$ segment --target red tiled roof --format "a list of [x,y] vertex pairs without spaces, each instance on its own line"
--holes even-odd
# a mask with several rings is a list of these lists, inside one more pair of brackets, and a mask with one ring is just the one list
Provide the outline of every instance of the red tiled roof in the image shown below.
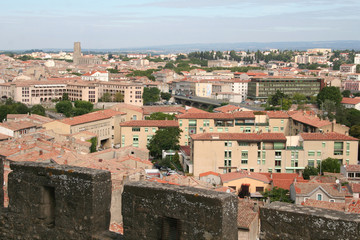
[[266,114],[267,114],[269,118],[289,118],[289,116],[286,112],[280,111],[267,111]]
[[333,197],[342,197],[349,196],[350,194],[346,186],[341,187],[341,191],[338,190],[338,188],[337,184],[327,183],[323,183],[303,182],[295,182],[294,185],[296,192],[296,194],[303,195],[307,196],[316,189],[321,187],[328,194]]
[[232,114],[226,113],[209,113],[205,112],[207,113],[187,113],[179,115],[176,115],[176,118],[181,119],[232,119],[234,118]]
[[349,204],[347,210],[347,212],[360,214],[360,200],[358,199],[353,199]]
[[0,140],[6,140],[13,137],[11,137],[11,136],[3,134],[0,133]]
[[360,183],[350,183],[350,186],[353,193],[360,193]]
[[17,122],[11,121],[12,122],[8,122],[0,123],[0,126],[11,130],[16,131],[23,129],[31,128],[35,128],[36,126],[35,124],[29,121],[21,121]]
[[344,97],[341,102],[343,104],[350,104],[355,105],[360,103],[360,97],[350,98],[346,98]]
[[338,140],[349,141],[358,141],[358,139],[353,137],[338,133],[334,132],[330,132],[328,133],[301,133],[300,135],[304,140],[311,141],[321,141],[330,140],[334,141]]
[[125,127],[178,127],[179,125],[177,121],[171,120],[132,120],[134,121],[129,121],[121,123],[120,122],[120,126]]
[[239,107],[232,105],[228,104],[230,105],[227,105],[215,108],[214,110],[219,112],[226,113],[234,111],[240,109]]
[[360,165],[356,165],[354,164],[352,165],[346,165],[346,171],[349,172],[360,172]]
[[299,122],[312,126],[319,128],[323,126],[330,125],[331,123],[330,121],[324,120],[319,119],[317,116],[308,115],[304,113],[299,112],[292,115],[291,116],[292,119]]
[[245,118],[248,119],[254,119],[255,117],[254,112],[252,111],[237,111],[239,112],[234,112],[233,115],[235,119]]
[[60,120],[59,121],[65,124],[70,125],[72,126],[89,122],[97,121],[110,118],[114,116],[120,115],[124,115],[126,113],[116,111],[111,109],[105,109],[107,110],[102,110],[94,112],[71,118],[67,118]]
[[181,150],[187,155],[185,156],[190,156],[191,152],[191,150],[190,146],[180,146],[180,150]]
[[207,171],[209,172],[206,172],[199,174],[199,177],[202,177],[210,175],[220,176],[220,174],[212,171]]
[[345,208],[346,204],[344,203],[334,202],[322,201],[311,199],[307,199],[306,201],[301,203],[301,205],[313,207],[328,209],[339,211],[345,211]]
[[220,175],[221,179],[221,180],[223,183],[228,182],[234,180],[245,178],[249,178],[253,179],[267,183],[270,183],[270,180],[265,175],[258,173],[242,171],[238,172],[232,172]]
[[182,114],[189,113],[209,113],[205,111],[194,107],[192,107],[190,108],[181,110],[180,113],[184,113]]
[[238,228],[247,229],[249,229],[251,224],[258,216],[258,212],[255,212],[254,209],[255,202],[245,199],[240,199],[239,197],[238,207],[238,211],[237,222]]
[[203,133],[199,134],[194,134],[190,137],[194,140],[224,140],[245,141],[256,141],[254,142],[263,141],[286,141],[286,136],[282,133],[263,133],[259,134],[255,133]]
[[282,188],[288,190],[290,190],[290,186],[294,181],[295,177],[297,182],[305,182],[305,180],[296,173],[260,173],[267,176],[272,179],[274,188],[275,187]]
[[143,106],[143,112],[145,115],[149,115],[156,112],[171,113],[178,113],[184,110],[184,108],[180,106]]

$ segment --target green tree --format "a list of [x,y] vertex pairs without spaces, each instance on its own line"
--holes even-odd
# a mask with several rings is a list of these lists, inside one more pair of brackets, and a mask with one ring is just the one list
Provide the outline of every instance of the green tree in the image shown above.
[[303,178],[309,180],[310,178],[310,176],[314,176],[318,175],[318,171],[317,168],[310,166],[306,166],[303,172]]
[[69,101],[62,101],[58,102],[55,106],[57,112],[59,113],[63,113],[64,115],[68,117],[71,116],[72,112],[72,107],[73,109],[72,103]]
[[347,126],[351,127],[355,125],[360,125],[360,111],[356,109],[352,108],[348,109],[346,109],[346,116],[347,120],[349,123],[349,125]]
[[90,102],[88,101],[76,100],[74,104],[75,108],[81,108],[87,110],[87,112],[89,112],[93,110],[93,106],[95,106]]
[[112,97],[110,93],[104,93],[103,95],[99,100],[102,102],[111,102],[112,101]]
[[123,102],[124,100],[124,96],[121,92],[117,92],[114,96],[114,101],[117,102]]
[[171,97],[171,94],[170,93],[162,92],[161,93],[161,98],[167,101],[169,101]]
[[164,66],[165,69],[174,69],[175,67],[173,63],[169,62],[165,64],[167,65]]
[[325,172],[338,173],[340,172],[340,168],[341,164],[339,160],[340,159],[330,158],[326,158],[326,159],[321,161],[321,163],[318,167],[318,172],[320,172],[320,167],[321,169],[321,173],[323,174]]
[[287,98],[287,97],[284,93],[279,90],[277,90],[275,94],[270,96],[268,101],[269,103],[270,104],[274,106],[281,105],[282,99]]
[[154,112],[156,113],[152,113],[147,119],[148,120],[173,120],[175,119],[174,115],[168,114],[166,114],[162,112]]
[[142,98],[143,96],[143,103],[146,104],[147,104],[159,101],[160,90],[158,88],[152,87],[154,88],[149,88],[145,87],[143,93]]
[[26,114],[30,112],[29,108],[24,104],[22,103],[17,102],[19,103],[15,103],[14,106],[13,113],[18,114]]
[[336,104],[334,105],[339,105],[342,100],[342,96],[339,88],[331,86],[332,87],[325,87],[321,90],[317,96],[317,101],[319,108],[325,101],[326,100],[330,100],[334,102]]
[[343,97],[349,98],[351,93],[350,90],[345,90],[341,93]]
[[31,113],[33,114],[42,115],[40,116],[45,116],[45,109],[42,105],[38,104],[36,105],[34,105],[31,109]]
[[302,94],[298,93],[295,93],[292,98],[294,102],[295,101],[298,105],[299,104],[304,101],[306,100],[306,96]]
[[83,115],[89,113],[89,111],[87,109],[83,108],[73,108],[71,114],[73,116],[78,116]]
[[181,132],[182,132],[180,128],[176,127],[170,127],[166,128],[158,129],[151,139],[147,147],[150,152],[150,155],[154,157],[156,159],[160,159],[162,155],[162,150],[179,150],[180,146],[179,145],[179,140]]
[[63,93],[62,96],[62,100],[65,101],[69,101],[69,98],[68,93]]
[[7,114],[10,114],[12,109],[11,108],[9,105],[1,105],[0,108],[0,122],[1,122],[7,118]]
[[356,138],[360,139],[360,125],[355,125],[351,127],[350,130],[350,135]]
[[270,198],[270,201],[273,202],[277,201],[284,202],[292,203],[293,202],[290,198],[289,190],[287,190],[280,188],[274,186],[272,190],[264,190],[266,191],[262,194],[264,198]]
[[90,149],[90,153],[96,152],[97,150],[97,137],[95,137],[91,138],[90,140],[88,140],[91,144]]

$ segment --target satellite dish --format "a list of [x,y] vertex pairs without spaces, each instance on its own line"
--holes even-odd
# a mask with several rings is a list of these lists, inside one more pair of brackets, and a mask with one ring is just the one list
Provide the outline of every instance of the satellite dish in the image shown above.
[[337,184],[341,183],[340,182],[337,178],[336,183]]
[[230,193],[230,189],[227,189],[226,192],[229,193]]

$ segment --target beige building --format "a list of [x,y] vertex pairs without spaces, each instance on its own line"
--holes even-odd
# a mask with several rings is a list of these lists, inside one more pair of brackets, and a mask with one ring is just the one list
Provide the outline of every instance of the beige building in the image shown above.
[[67,83],[66,91],[67,91],[69,99],[72,101],[80,100],[87,101],[94,103],[98,103],[98,88],[92,83],[91,83],[84,81],[77,81],[73,82]]
[[43,124],[43,127],[48,130],[52,130],[56,133],[63,134],[72,134],[77,133],[83,131],[88,131],[97,135],[98,145],[102,148],[109,148],[120,144],[120,123],[125,121],[125,113],[120,112],[109,109],[108,110],[104,110],[93,112],[79,116],[58,120]]
[[220,173],[227,173],[242,170],[246,170],[252,172],[276,172],[291,173],[301,171],[308,165],[317,167],[320,161],[329,157],[336,158],[344,164],[357,164],[358,155],[358,139],[341,134],[335,133],[304,133],[299,136],[287,137],[282,133],[204,133],[200,134],[191,135],[191,162],[193,166],[193,172],[194,176],[199,176],[199,174],[209,171]]
[[124,82],[98,82],[94,85],[96,85],[98,89],[98,98],[101,98],[105,93],[109,93],[112,96],[119,92],[124,96],[124,103],[138,106],[142,106],[143,104],[142,98],[143,90],[143,85],[138,83]]
[[[132,145],[134,147],[138,147],[144,149],[146,149],[149,142],[158,129],[170,127],[178,127],[178,122],[173,120],[139,120],[135,121],[130,121],[124,122],[120,124],[121,147]],[[163,149],[166,150],[168,149]]]

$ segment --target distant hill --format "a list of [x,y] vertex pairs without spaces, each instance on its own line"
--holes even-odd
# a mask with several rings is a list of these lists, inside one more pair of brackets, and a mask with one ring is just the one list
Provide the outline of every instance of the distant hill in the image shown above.
[[[339,40],[337,41],[317,41],[295,42],[257,42],[223,43],[209,43],[187,44],[181,44],[158,46],[151,46],[134,48],[102,49],[82,49],[82,53],[125,53],[136,52],[160,54],[170,53],[201,51],[213,50],[217,51],[234,50],[238,51],[243,50],[266,50],[270,49],[291,50],[305,50],[311,48],[330,48],[334,50],[342,50],[349,49],[360,50],[360,40]],[[72,48],[66,49],[49,48],[47,49],[41,49],[45,52],[59,52],[60,50],[65,51],[72,52]],[[17,50],[11,52],[27,52],[30,50]],[[11,51],[2,51],[6,53]]]

